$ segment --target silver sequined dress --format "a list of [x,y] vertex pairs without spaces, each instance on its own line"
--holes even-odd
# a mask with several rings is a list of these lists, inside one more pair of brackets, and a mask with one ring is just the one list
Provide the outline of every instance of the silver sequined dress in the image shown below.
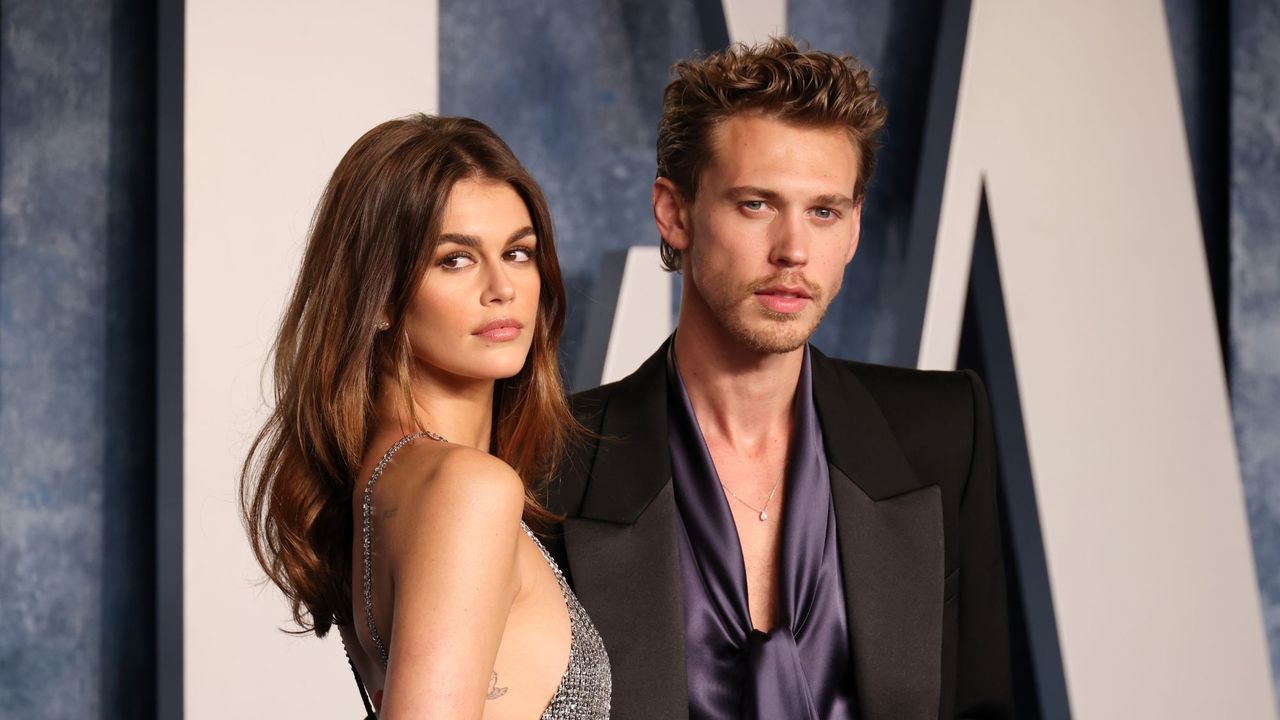
[[[521,527],[534,543],[552,570],[560,586],[568,610],[571,634],[570,658],[556,691],[540,720],[592,720],[608,718],[610,713],[611,675],[609,661],[601,638],[586,612],[567,583],[561,571],[544,546],[527,525],[521,520]],[[393,455],[410,442],[422,437],[443,441],[439,435],[425,432],[406,436],[388,450],[377,465],[366,486],[363,496],[363,603],[369,632],[384,669],[388,661],[388,652],[374,624],[372,598],[372,499],[373,489]]]

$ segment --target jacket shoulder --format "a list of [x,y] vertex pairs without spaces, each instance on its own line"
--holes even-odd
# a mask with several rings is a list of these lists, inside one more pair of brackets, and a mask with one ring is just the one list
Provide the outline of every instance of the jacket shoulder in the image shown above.
[[905,406],[915,408],[926,407],[935,412],[945,412],[950,411],[966,413],[971,411],[974,384],[981,382],[971,370],[952,371],[924,370],[846,360],[831,360],[842,372],[856,378],[883,408]]
[[604,412],[620,381],[618,381],[572,394],[569,399],[571,412],[579,423],[593,433],[598,433],[601,428]]
[[973,454],[977,419],[980,415],[978,402],[982,404],[981,416],[985,417],[985,390],[978,376],[970,370],[952,371],[929,371],[845,360],[824,358],[833,373],[847,381],[852,380],[864,387],[886,421],[911,465],[923,481],[949,485],[964,480]]
[[572,517],[577,515],[581,507],[586,489],[602,436],[605,411],[620,381],[572,394],[569,399],[570,409],[575,419],[585,432],[578,433],[568,447],[555,475],[548,484],[546,496],[547,507],[555,514]]

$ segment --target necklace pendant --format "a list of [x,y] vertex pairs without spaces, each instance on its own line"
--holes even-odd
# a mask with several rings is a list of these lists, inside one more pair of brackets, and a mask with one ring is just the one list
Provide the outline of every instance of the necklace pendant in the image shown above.
[[767,521],[768,517],[768,515],[766,511],[761,511],[759,517],[760,521]]

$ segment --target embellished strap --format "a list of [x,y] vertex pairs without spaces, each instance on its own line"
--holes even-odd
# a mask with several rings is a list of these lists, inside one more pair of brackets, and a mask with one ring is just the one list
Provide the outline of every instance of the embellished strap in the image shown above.
[[415,440],[424,437],[440,442],[448,442],[443,437],[430,431],[424,431],[406,436],[399,440],[384,454],[374,470],[364,490],[362,509],[363,513],[362,536],[363,560],[363,600],[366,622],[370,637],[376,648],[381,664],[385,668],[389,659],[388,652],[375,625],[373,613],[372,590],[372,495],[376,484],[382,475],[386,466],[395,454],[406,445]]
[[538,550],[553,572],[563,592],[568,589],[568,584],[559,566],[541,541],[524,520],[520,520],[520,525],[525,534],[530,538]]

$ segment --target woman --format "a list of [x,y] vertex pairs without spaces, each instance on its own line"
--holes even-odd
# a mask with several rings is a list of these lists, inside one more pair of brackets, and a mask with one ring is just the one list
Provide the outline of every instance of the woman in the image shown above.
[[267,574],[289,598],[297,625],[322,637],[336,624],[373,704],[384,718],[585,718],[608,717],[609,665],[598,635],[552,561],[524,523],[550,517],[535,498],[574,426],[561,386],[555,350],[564,321],[564,297],[548,211],[541,192],[504,142],[477,120],[416,116],[383,123],[360,138],[339,163],[317,208],[299,277],[275,346],[275,410],[253,445],[242,479],[242,503],[253,548]]

